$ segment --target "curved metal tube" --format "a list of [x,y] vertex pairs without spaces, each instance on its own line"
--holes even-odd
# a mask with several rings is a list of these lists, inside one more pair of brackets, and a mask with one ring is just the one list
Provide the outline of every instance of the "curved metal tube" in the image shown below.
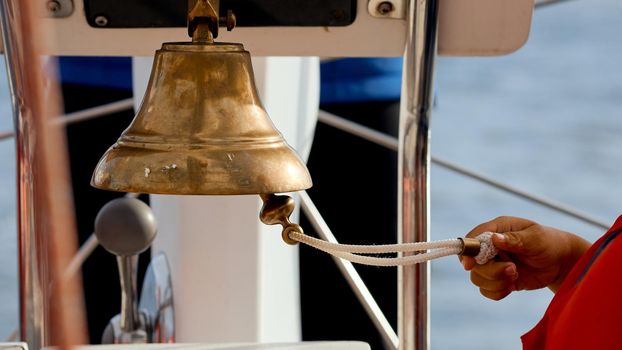
[[17,171],[18,242],[20,338],[33,350],[52,344],[63,350],[76,343],[86,343],[86,332],[82,304],[81,284],[79,278],[63,279],[63,271],[76,249],[75,222],[73,216],[73,209],[62,129],[51,127],[49,123],[50,116],[59,114],[60,107],[57,87],[43,68],[35,44],[40,26],[36,26],[35,4],[29,1],[0,0],[0,15],[10,89],[13,106],[16,147]]
[[[433,77],[437,43],[438,0],[411,0],[409,4],[407,41],[405,49],[400,117],[398,169],[398,241],[402,243],[429,241],[429,165],[430,161],[429,148],[430,118],[433,96]],[[429,263],[398,268],[398,334],[400,339],[399,350],[429,349]]]
[[20,339],[28,343],[29,347],[33,349],[40,349],[47,341],[48,336],[46,332],[49,315],[49,296],[41,286],[49,283],[49,277],[44,269],[36,263],[43,252],[40,242],[37,238],[34,225],[34,194],[32,174],[32,158],[33,148],[29,137],[32,126],[24,115],[24,111],[29,108],[21,98],[23,94],[23,79],[20,74],[24,70],[16,46],[21,36],[17,29],[16,21],[20,19],[22,15],[19,11],[19,7],[10,7],[10,0],[0,0],[0,14],[7,72],[12,103],[15,133],[17,168],[17,195],[18,216],[17,220],[18,230],[18,270],[20,305],[19,309]]

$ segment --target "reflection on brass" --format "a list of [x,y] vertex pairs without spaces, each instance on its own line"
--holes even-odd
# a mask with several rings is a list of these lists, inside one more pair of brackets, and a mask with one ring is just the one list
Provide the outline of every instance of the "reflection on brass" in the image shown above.
[[165,43],[156,53],[150,81],[141,107],[132,123],[101,159],[93,175],[91,183],[98,188],[115,191],[161,194],[208,194],[215,195],[280,193],[306,189],[312,185],[309,173],[304,164],[274,127],[260,101],[256,90],[250,56],[241,44],[219,43]]
[[480,251],[480,242],[478,239],[470,238],[463,238],[459,237],[458,239],[463,242],[462,251],[458,254],[461,255],[474,257],[478,255]]
[[283,225],[282,238],[286,243],[294,245],[298,243],[297,241],[293,240],[289,237],[289,233],[292,231],[303,233],[304,232],[298,224],[291,223],[289,217],[295,208],[295,202],[293,198],[284,195],[262,194],[261,197],[263,201],[263,205],[260,214],[260,220],[267,225],[274,225],[278,224]]

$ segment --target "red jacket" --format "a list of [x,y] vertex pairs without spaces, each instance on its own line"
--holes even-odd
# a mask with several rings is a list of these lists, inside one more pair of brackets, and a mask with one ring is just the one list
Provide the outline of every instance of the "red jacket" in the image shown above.
[[523,348],[527,350],[543,349],[550,350],[591,349],[607,350],[612,349],[622,349],[622,216],[620,216],[606,234],[590,247],[570,272],[552,300],[542,320],[530,331],[522,336]]

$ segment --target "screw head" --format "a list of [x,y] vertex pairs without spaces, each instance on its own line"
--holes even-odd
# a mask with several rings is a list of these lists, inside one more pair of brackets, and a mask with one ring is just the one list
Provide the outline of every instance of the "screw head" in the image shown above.
[[228,10],[227,13],[227,21],[226,19],[227,29],[229,31],[231,31],[235,28],[237,20],[235,15],[232,10]]
[[231,31],[235,28],[236,24],[236,17],[232,10],[227,10],[227,15],[219,18],[219,21],[226,24],[227,31]]
[[388,1],[384,1],[377,5],[377,12],[382,15],[387,15],[394,10],[394,7],[392,2]]
[[47,10],[51,13],[55,13],[61,10],[61,5],[58,1],[54,0],[49,0],[51,1],[47,1],[46,6]]
[[103,16],[104,15],[100,15],[95,18],[95,24],[101,27],[103,27],[107,25],[108,24],[108,20],[107,17]]

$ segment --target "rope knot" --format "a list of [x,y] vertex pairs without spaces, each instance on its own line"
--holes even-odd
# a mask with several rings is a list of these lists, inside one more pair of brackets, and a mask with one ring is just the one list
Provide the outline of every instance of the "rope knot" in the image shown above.
[[485,264],[496,256],[498,252],[492,241],[492,237],[493,233],[491,232],[485,232],[475,237],[480,243],[480,249],[478,254],[474,258],[477,263],[481,265]]

